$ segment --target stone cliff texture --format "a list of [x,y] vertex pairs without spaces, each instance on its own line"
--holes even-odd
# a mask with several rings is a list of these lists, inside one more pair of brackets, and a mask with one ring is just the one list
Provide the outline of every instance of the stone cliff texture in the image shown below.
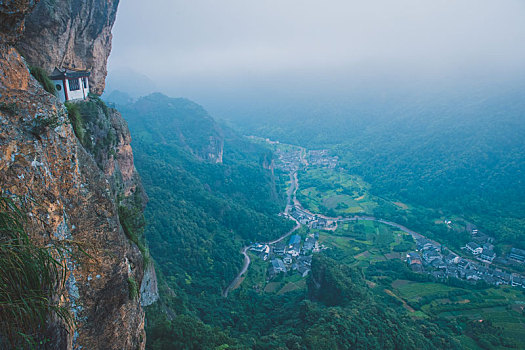
[[17,41],[22,34],[24,30],[25,16],[31,11],[38,1],[39,0],[0,0],[0,34],[0,44],[11,44]]
[[[13,196],[26,210],[29,220],[27,226],[32,239],[40,244],[67,247],[62,260],[67,269],[64,290],[56,290],[56,298],[70,310],[76,323],[71,327],[58,320],[49,320],[46,337],[51,340],[48,347],[54,349],[145,349],[144,315],[138,289],[143,279],[144,259],[138,246],[130,237],[130,230],[140,230],[142,211],[146,198],[134,167],[129,132],[118,111],[106,108],[98,99],[76,104],[83,113],[83,143],[76,136],[64,106],[52,95],[46,92],[31,75],[23,58],[11,45],[20,35],[23,25],[23,14],[27,14],[35,3],[31,1],[0,1],[1,36],[0,51],[0,188],[3,195]],[[83,21],[85,11],[92,9],[87,18],[94,18],[107,9],[116,10],[116,2],[100,1],[72,1],[69,6],[56,11],[66,16],[68,24],[57,32],[58,38],[53,38],[49,27],[43,26],[44,36],[36,38],[32,45],[41,48],[47,45],[42,38],[47,38],[51,44],[62,40],[62,35],[71,39],[91,33],[80,46],[78,40],[63,51],[55,47],[64,58],[79,59],[78,64],[94,64],[90,68],[99,72],[105,71],[105,60],[110,49],[105,49],[101,58],[93,60],[96,55],[88,49],[88,38],[94,38],[96,47],[99,28],[109,38],[108,21],[95,25]],[[54,59],[43,55],[39,65],[46,66],[54,65]],[[41,3],[62,6],[67,2],[57,1]],[[23,47],[30,48],[29,36],[25,36]],[[85,60],[80,57],[85,48],[89,54]],[[48,20],[52,22],[62,15],[53,15]],[[82,22],[83,28],[75,27]]]
[[142,306],[147,306],[151,305],[156,302],[159,298],[158,288],[158,284],[154,265],[152,261],[147,263],[144,272],[144,277],[141,284],[140,293],[140,301]]
[[91,71],[90,82],[91,92],[101,96],[104,89],[105,79],[107,74],[106,62],[111,50],[111,30],[115,20],[119,0],[41,0],[26,19],[25,31],[17,46],[20,51],[30,64],[43,68],[49,73],[56,67],[81,69]]
[[203,153],[202,158],[208,161],[215,163],[223,163],[224,140],[222,137],[218,137],[210,136],[209,139],[209,143],[202,153]]

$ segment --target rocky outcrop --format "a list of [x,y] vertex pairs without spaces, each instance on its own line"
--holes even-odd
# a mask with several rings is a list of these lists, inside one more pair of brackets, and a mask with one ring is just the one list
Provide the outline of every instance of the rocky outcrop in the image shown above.
[[[130,281],[141,282],[143,275],[143,258],[137,246],[128,240],[119,222],[118,210],[113,189],[108,178],[95,162],[93,156],[80,145],[69,122],[64,108],[55,97],[45,92],[29,73],[21,57],[14,48],[0,50],[0,181],[4,193],[14,195],[23,202],[31,219],[30,225],[33,238],[46,244],[64,244],[71,247],[65,261],[68,267],[66,289],[56,292],[74,315],[76,323],[75,329],[71,330],[59,323],[48,325],[52,338],[58,349],[80,348],[101,349],[144,348],[144,314],[137,298],[130,294]],[[81,247],[88,255],[81,253],[76,247]]]
[[140,293],[140,301],[142,306],[147,306],[151,305],[156,302],[159,298],[157,279],[154,265],[153,261],[149,260],[144,271],[144,276],[141,284]]
[[223,161],[224,139],[221,137],[209,136],[209,143],[206,147],[202,153],[203,154],[202,158],[208,161],[215,163],[222,163]]
[[[59,257],[65,269],[65,284],[55,291],[56,299],[69,310],[75,322],[72,326],[56,318],[49,318],[46,336],[52,349],[145,349],[144,312],[140,304],[139,287],[143,279],[144,264],[143,247],[137,237],[143,224],[142,210],[146,200],[139,177],[134,167],[129,132],[118,111],[108,108],[98,99],[75,104],[81,111],[80,129],[74,130],[64,106],[56,97],[46,92],[31,75],[23,58],[11,45],[19,35],[23,27],[23,16],[28,13],[35,1],[0,1],[1,37],[0,50],[0,186],[2,194],[11,196],[24,208],[28,217],[27,228],[32,240],[46,246],[62,247],[63,255]],[[113,21],[117,2],[105,1],[41,1],[27,26],[32,27],[41,20],[42,27],[25,34],[21,46],[36,64],[45,67],[53,66],[60,58],[78,67],[93,69],[95,79],[103,79],[109,48],[99,48],[110,38],[109,29]],[[50,18],[40,17],[44,9]],[[96,81],[100,89],[104,84]]]
[[31,65],[42,67],[50,73],[55,67],[72,68],[91,71],[90,82],[91,92],[100,95],[104,91],[105,78],[107,74],[106,62],[111,50],[111,30],[115,20],[119,0],[41,0],[26,19],[25,31],[17,46],[20,51]]
[[129,196],[137,191],[141,193],[143,203],[147,202],[142,187],[140,178],[134,166],[133,153],[131,146],[131,138],[127,123],[116,109],[107,107],[103,101],[95,97],[93,97],[88,100],[81,100],[70,102],[78,108],[80,116],[80,122],[77,128],[82,128],[82,132],[77,134],[81,138],[80,141],[86,150],[93,155],[95,161],[99,167],[105,174],[109,180],[116,195],[119,194],[125,197]]
[[0,0],[0,34],[0,44],[12,44],[17,41],[22,34],[24,30],[25,19],[28,13],[32,11],[38,0],[21,0],[17,1],[9,0]]

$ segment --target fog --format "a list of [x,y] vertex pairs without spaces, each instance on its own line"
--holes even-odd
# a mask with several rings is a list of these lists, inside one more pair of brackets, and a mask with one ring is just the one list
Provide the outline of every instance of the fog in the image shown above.
[[[281,104],[285,101],[297,105],[315,100],[348,99],[364,93],[386,95],[430,91],[473,90],[487,88],[499,89],[503,86],[522,83],[525,75],[525,3],[521,0],[449,0],[385,0],[363,1],[337,0],[320,1],[306,0],[269,0],[259,1],[237,0],[177,0],[121,1],[113,34],[113,48],[109,63],[108,89],[119,89],[140,95],[156,89],[172,96],[184,96],[201,103],[219,117],[237,118],[253,109],[265,107],[266,113],[272,114],[272,103]],[[126,76],[133,80],[134,84],[126,84]]]

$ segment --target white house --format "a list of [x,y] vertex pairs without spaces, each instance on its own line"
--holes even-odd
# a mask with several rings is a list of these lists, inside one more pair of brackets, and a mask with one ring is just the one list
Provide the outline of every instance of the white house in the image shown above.
[[51,73],[50,78],[53,82],[57,91],[59,97],[62,102],[79,99],[86,99],[89,93],[89,84],[88,79],[91,72],[67,69],[61,70],[55,67],[55,70]]
[[466,247],[472,254],[477,255],[482,253],[483,249],[481,246],[474,242],[469,242],[466,246]]

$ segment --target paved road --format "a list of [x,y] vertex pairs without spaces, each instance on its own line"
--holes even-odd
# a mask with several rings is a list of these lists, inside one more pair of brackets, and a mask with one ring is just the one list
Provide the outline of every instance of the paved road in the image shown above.
[[[289,212],[294,205],[309,213],[329,220],[333,220],[340,223],[345,222],[361,220],[366,221],[374,221],[394,227],[411,235],[415,239],[425,238],[437,246],[441,246],[441,244],[405,227],[400,224],[371,216],[358,216],[342,218],[343,217],[334,218],[312,213],[303,208],[301,204],[295,196],[299,186],[297,174],[297,170],[290,174],[291,186],[287,193],[288,197],[285,213],[288,217],[296,222],[296,226],[291,230],[282,236],[272,241],[261,244],[274,244],[284,239],[289,236],[295,231],[301,227],[301,224],[294,218],[289,215]],[[229,291],[234,289],[242,282],[243,276],[248,269],[251,261],[247,253],[249,246],[242,247],[241,253],[244,255],[244,263],[242,269],[236,277],[222,293],[224,297],[228,296]],[[306,158],[306,149],[301,147],[300,161],[305,167],[309,165]],[[457,256],[461,256],[460,255],[451,250],[451,252]],[[467,258],[466,260],[473,262],[475,262]]]
[[[244,256],[244,263],[242,269],[232,282],[223,290],[222,296],[227,298],[229,292],[237,287],[242,281],[244,275],[248,269],[251,262],[251,260],[247,252],[250,246],[246,246],[242,248],[241,252]],[[288,237],[294,232],[301,227],[299,222],[292,218],[296,222],[296,226],[282,236],[274,240],[269,242],[264,242],[260,244],[274,244]]]
[[[243,266],[239,273],[229,285],[223,290],[222,295],[223,297],[227,298],[230,291],[238,287],[242,281],[244,275],[247,271],[251,262],[251,260],[247,252],[250,246],[246,246],[241,249],[241,252],[244,256],[244,261]],[[298,187],[298,183],[297,172],[292,173],[294,174],[290,174],[291,184],[290,188],[288,191],[288,196],[287,203],[285,211],[285,215],[288,215],[290,210],[292,206],[291,203],[295,202],[296,192]],[[288,216],[288,217],[296,222],[296,226],[286,233],[278,238],[274,240],[268,242],[264,242],[261,244],[267,244],[269,245],[274,244],[288,237],[294,232],[302,226],[294,217]]]
[[246,246],[242,248],[241,252],[244,256],[244,263],[242,269],[232,282],[223,290],[222,295],[223,297],[227,298],[228,296],[229,291],[237,287],[241,282],[244,274],[247,270],[249,266],[251,261],[249,256],[247,253],[249,246]]

